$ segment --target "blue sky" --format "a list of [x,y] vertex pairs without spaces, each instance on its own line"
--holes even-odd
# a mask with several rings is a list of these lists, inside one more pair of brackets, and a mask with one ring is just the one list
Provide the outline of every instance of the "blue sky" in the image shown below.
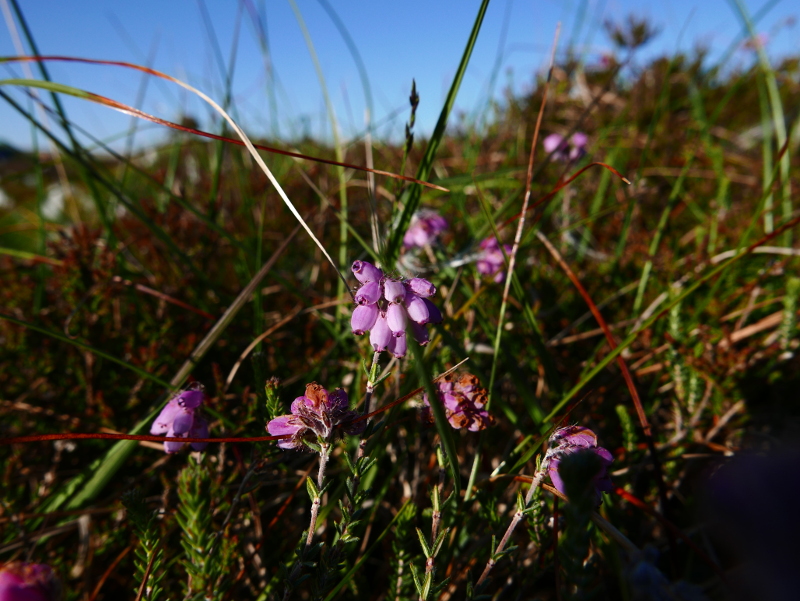
[[[18,0],[41,53],[125,61],[148,65],[191,83],[221,102],[224,94],[221,60],[228,64],[235,49],[233,81],[234,114],[251,134],[330,136],[321,87],[298,21],[288,0],[205,1],[191,0],[155,0],[42,2]],[[457,102],[457,110],[472,114],[485,104],[493,71],[499,73],[493,92],[496,96],[509,84],[517,92],[525,90],[544,67],[557,23],[562,23],[561,50],[572,44],[589,65],[612,47],[600,24],[606,19],[621,20],[630,14],[648,18],[662,32],[641,54],[640,59],[705,45],[716,58],[742,34],[742,24],[730,1],[722,0],[656,2],[649,0],[492,0]],[[420,131],[431,132],[454,73],[480,2],[476,0],[420,0],[355,2],[351,0],[330,0],[361,56],[371,88],[378,135],[399,136],[408,114],[407,99],[413,77],[421,98],[417,124]],[[210,110],[176,86],[148,77],[126,69],[48,62],[53,80],[101,94],[173,121],[186,113],[198,118],[203,128],[214,129]],[[365,93],[357,66],[340,32],[319,0],[297,0],[317,53],[344,138],[355,136],[364,128]],[[756,29],[770,35],[768,51],[773,58],[799,51],[797,27],[787,23],[800,12],[798,3],[787,0],[769,3],[771,8]],[[69,117],[102,139],[118,136],[130,128],[131,118],[94,104],[69,98],[64,100]],[[30,125],[0,98],[0,139],[23,148],[31,147]],[[251,11],[263,16],[275,86],[271,86]],[[150,143],[165,135],[164,129],[140,121],[137,143]],[[5,20],[0,38],[0,56],[19,54]],[[2,78],[26,76],[21,66],[3,67]],[[762,1],[742,0],[751,16],[767,5]],[[752,62],[752,54],[738,50],[732,64]],[[14,97],[29,105],[21,90],[5,87]],[[214,43],[207,24],[213,27]]]

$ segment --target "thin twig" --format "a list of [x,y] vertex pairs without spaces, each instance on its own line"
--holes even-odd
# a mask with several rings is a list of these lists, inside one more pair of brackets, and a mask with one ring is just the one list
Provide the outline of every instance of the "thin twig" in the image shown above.
[[[502,553],[506,546],[516,527],[525,516],[522,510],[518,507],[516,512],[509,525],[503,537],[497,547],[493,552],[475,586],[476,589],[484,582],[493,568],[497,563],[495,558]],[[541,484],[546,472],[543,466],[534,476],[525,498],[525,508],[527,509],[531,502],[535,491]]]

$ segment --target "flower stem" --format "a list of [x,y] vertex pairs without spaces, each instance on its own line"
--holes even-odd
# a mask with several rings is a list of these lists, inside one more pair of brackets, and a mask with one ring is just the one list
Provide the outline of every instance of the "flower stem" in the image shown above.
[[283,601],[288,601],[294,588],[293,583],[297,580],[301,573],[303,564],[309,549],[313,541],[313,537],[316,530],[316,524],[321,503],[321,496],[320,492],[323,489],[327,464],[330,454],[330,443],[326,442],[320,443],[319,464],[317,479],[317,493],[312,500],[310,520],[305,544],[300,554],[300,558],[295,564],[287,580],[284,592]]
[[376,351],[373,356],[372,362],[366,386],[364,408],[363,412],[365,415],[370,412],[371,398],[373,394],[376,377],[377,368],[379,360],[380,351]]
[[[319,466],[317,480],[317,490],[321,491],[324,485],[325,472],[330,454],[330,445],[326,442],[322,442],[319,458]],[[303,553],[305,554],[307,548],[311,545],[316,527],[316,523],[321,502],[321,497],[318,493],[312,501],[311,514],[306,543],[306,548]]]
[[[518,508],[503,537],[487,563],[482,573],[475,586],[476,590],[484,582],[493,568],[496,564],[496,557],[502,553],[515,529],[519,523],[526,515]],[[525,508],[529,507],[535,491],[541,483],[545,474],[545,469],[541,469],[535,474],[525,498]]]

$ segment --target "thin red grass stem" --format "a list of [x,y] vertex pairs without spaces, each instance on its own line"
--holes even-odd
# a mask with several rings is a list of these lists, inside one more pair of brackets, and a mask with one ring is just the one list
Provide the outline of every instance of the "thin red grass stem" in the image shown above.
[[[667,512],[667,490],[664,481],[663,472],[652,435],[652,430],[642,405],[641,400],[629,369],[621,354],[616,359],[632,398],[653,463],[662,511]],[[541,232],[537,230],[536,235],[567,275],[581,295],[604,333],[612,352],[617,348],[617,344],[605,320],[599,310],[582,284],[558,251]],[[672,557],[675,558],[675,538],[672,532],[668,530],[668,536]]]
[[183,442],[190,443],[199,442],[212,443],[227,442],[231,443],[246,442],[257,442],[281,440],[290,437],[290,435],[232,438],[213,438],[169,437],[150,435],[117,434],[103,433],[59,433],[55,434],[43,434],[4,438],[0,438],[0,445],[34,442],[57,440],[74,440],[97,439],[142,441],[157,442]]

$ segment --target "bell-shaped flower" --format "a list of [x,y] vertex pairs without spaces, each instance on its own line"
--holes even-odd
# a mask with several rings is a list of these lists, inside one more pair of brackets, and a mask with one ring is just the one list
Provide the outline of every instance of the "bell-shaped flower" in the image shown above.
[[613,457],[607,449],[597,446],[597,436],[591,429],[580,426],[574,425],[557,429],[550,437],[548,450],[543,461],[543,469],[547,470],[554,487],[561,492],[566,494],[564,482],[559,470],[560,463],[565,456],[579,452],[595,454],[599,459],[600,468],[592,480],[595,505],[600,505],[602,501],[602,492],[610,492],[614,489],[608,473],[608,467],[613,463]]
[[364,261],[354,261],[352,268],[353,272],[362,285],[355,291],[354,298],[357,304],[351,318],[351,327],[354,334],[361,335],[370,331],[370,342],[374,350],[379,352],[387,350],[396,357],[404,357],[407,350],[407,340],[390,340],[393,338],[404,337],[407,329],[420,345],[428,344],[429,336],[424,326],[429,323],[442,323],[442,314],[429,298],[435,294],[436,289],[428,280],[421,278],[406,279],[386,276],[381,270]]
[[388,325],[386,315],[380,313],[370,333],[370,342],[374,350],[378,352],[386,350],[392,338],[392,332]]
[[361,335],[373,328],[379,316],[379,310],[376,304],[370,304],[368,305],[359,305],[354,309],[351,321],[351,326],[354,334]]
[[411,293],[421,298],[425,298],[435,295],[436,289],[431,282],[423,278],[412,278],[406,282],[407,285]]
[[355,302],[360,305],[368,305],[375,304],[381,297],[382,292],[380,284],[375,281],[370,281],[361,286],[354,296]]
[[[480,386],[479,378],[471,374],[464,374],[457,377],[451,374],[435,383],[438,398],[444,407],[446,417],[453,428],[458,429],[465,428],[474,432],[482,430],[494,423],[493,417],[486,411],[487,391]],[[428,396],[424,394],[423,399],[424,405],[422,413],[423,420],[433,423],[433,417]]]
[[[150,434],[157,435],[166,434],[168,438],[177,437],[188,438],[207,438],[209,433],[208,422],[198,413],[204,399],[204,394],[201,387],[182,391],[170,400],[153,423],[150,430]],[[181,449],[184,443],[173,441],[164,441],[164,448],[166,453],[176,453]],[[205,449],[207,443],[194,441],[191,445],[196,452]]]
[[286,449],[302,449],[321,441],[330,442],[339,430],[349,434],[359,434],[365,428],[365,422],[352,422],[359,414],[349,409],[349,398],[343,389],[337,389],[331,393],[315,382],[307,385],[304,396],[297,397],[291,405],[291,415],[285,415],[274,418],[267,425],[268,432],[274,436],[288,436],[277,443],[280,447]]
[[0,601],[57,601],[61,596],[61,586],[53,571],[48,565],[15,561],[5,564],[0,571]]
[[403,240],[404,247],[420,247],[429,246],[433,244],[441,233],[447,229],[448,225],[447,220],[436,212],[428,209],[421,209],[414,214],[408,229],[405,234]]
[[[480,243],[478,256],[476,266],[479,274],[491,276],[496,283],[504,282],[505,277],[505,256],[496,237],[492,236],[485,239]],[[502,245],[506,255],[510,254],[512,249],[510,245]]]
[[405,307],[399,304],[391,303],[388,308],[386,315],[387,324],[395,337],[404,334],[408,315]]
[[568,140],[559,134],[553,133],[544,138],[543,143],[544,150],[549,154],[552,153],[554,159],[563,162],[574,162],[581,158],[586,152],[586,148],[588,140],[588,136],[582,132],[575,132]]
[[355,261],[352,266],[352,271],[359,282],[364,283],[375,281],[379,282],[382,279],[384,274],[381,270],[370,263],[362,261]]

